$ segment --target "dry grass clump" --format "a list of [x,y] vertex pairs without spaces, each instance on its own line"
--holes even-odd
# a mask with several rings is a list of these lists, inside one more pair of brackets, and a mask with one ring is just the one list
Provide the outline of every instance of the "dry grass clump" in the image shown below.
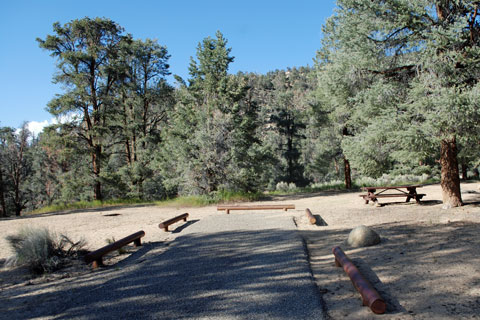
[[60,269],[68,265],[73,259],[77,259],[86,253],[84,249],[86,242],[82,239],[76,242],[73,241],[63,234],[59,236],[45,228],[25,228],[20,230],[17,234],[8,236],[6,238],[9,244],[14,251],[14,255],[7,260],[6,266],[26,266],[32,273],[37,274],[49,273]]

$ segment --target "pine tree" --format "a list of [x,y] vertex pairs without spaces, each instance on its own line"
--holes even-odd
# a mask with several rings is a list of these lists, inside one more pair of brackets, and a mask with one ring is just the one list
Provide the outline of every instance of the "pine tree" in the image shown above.
[[14,211],[16,216],[20,216],[22,211],[27,208],[27,205],[31,200],[32,195],[28,179],[32,172],[32,164],[31,151],[29,141],[31,134],[27,129],[26,122],[19,131],[15,132],[12,128],[3,128],[0,132],[0,139],[2,147],[2,165],[5,177],[2,176],[2,210],[4,215],[7,215],[9,211]]
[[[355,165],[378,167],[387,170],[399,162],[410,162],[401,158],[409,154],[416,163],[425,163],[432,147],[438,146],[442,171],[442,188],[444,196],[444,208],[462,205],[458,175],[457,142],[459,136],[478,137],[478,126],[474,122],[478,117],[477,99],[479,78],[475,66],[479,52],[478,42],[479,26],[477,18],[478,4],[474,1],[405,1],[392,0],[377,2],[362,0],[339,0],[337,14],[327,22],[325,42],[326,63],[340,69],[345,66],[343,76],[353,89],[331,94],[332,98],[345,97],[340,104],[347,107],[354,138],[341,145],[348,155],[359,158]],[[359,157],[360,153],[368,149],[381,150]],[[361,86],[351,86],[356,83]]]
[[120,60],[125,71],[119,81],[119,88],[117,98],[117,102],[122,109],[121,115],[118,119],[118,126],[122,128],[121,133],[123,142],[121,146],[126,161],[118,162],[126,164],[121,168],[123,178],[129,186],[129,196],[145,198],[144,182],[153,176],[155,171],[154,161],[156,149],[160,147],[162,131],[167,122],[167,115],[173,104],[173,89],[166,81],[165,77],[170,74],[168,62],[169,56],[166,48],[160,45],[155,41],[148,39],[146,41],[136,40],[123,47],[122,56]]
[[[170,176],[167,182],[168,188],[178,188],[178,192],[186,194],[210,194],[224,189],[250,191],[257,189],[260,164],[254,150],[258,150],[258,143],[255,139],[257,106],[246,98],[248,88],[247,82],[242,75],[236,76],[228,74],[229,64],[235,60],[230,54],[232,49],[227,47],[227,39],[218,31],[215,38],[207,37],[197,47],[196,59],[192,58],[189,69],[191,78],[177,92],[177,103],[172,113],[165,157],[165,175]],[[184,83],[182,79],[178,79],[180,83]],[[175,168],[174,173],[170,168]]]
[[122,35],[123,29],[111,20],[98,18],[94,19],[85,18],[80,20],[75,20],[62,26],[58,22],[53,25],[55,35],[48,35],[45,40],[37,39],[41,48],[51,51],[51,56],[57,59],[57,66],[60,72],[54,76],[54,81],[63,84],[66,89],[65,93],[54,98],[49,104],[49,112],[56,116],[68,116],[71,120],[69,126],[88,146],[93,176],[93,191],[94,199],[103,200],[101,178],[102,164],[108,144],[105,140],[109,135],[110,125],[109,121],[117,115],[119,110],[114,106],[115,87],[119,71],[116,63],[122,44],[129,41],[131,37]]

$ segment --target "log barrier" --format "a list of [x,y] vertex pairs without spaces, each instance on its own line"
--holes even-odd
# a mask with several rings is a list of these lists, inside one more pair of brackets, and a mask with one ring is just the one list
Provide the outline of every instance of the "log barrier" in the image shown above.
[[368,306],[375,314],[381,314],[385,313],[386,309],[386,303],[380,296],[370,283],[368,282],[342,250],[340,247],[334,247],[332,251],[335,257],[335,263],[337,267],[342,266],[344,270],[350,278],[357,291],[361,294],[364,306]]
[[310,209],[307,208],[305,211],[307,217],[310,223],[311,224],[313,225],[317,223],[316,219],[311,212]]
[[103,256],[113,251],[117,250],[126,245],[133,242],[136,247],[141,245],[141,237],[145,236],[145,231],[139,231],[119,240],[105,246],[99,249],[89,253],[83,258],[87,264],[93,262],[92,267],[94,269],[104,264],[102,260]]
[[268,210],[281,209],[285,211],[289,209],[295,209],[295,205],[289,204],[285,205],[264,205],[244,206],[231,206],[225,205],[221,206],[217,206],[217,211],[225,210],[227,214],[229,214],[231,210]]
[[163,228],[166,233],[168,230],[168,226],[174,223],[183,219],[186,222],[189,215],[188,213],[183,213],[185,214],[180,215],[165,221],[159,224],[159,228]]

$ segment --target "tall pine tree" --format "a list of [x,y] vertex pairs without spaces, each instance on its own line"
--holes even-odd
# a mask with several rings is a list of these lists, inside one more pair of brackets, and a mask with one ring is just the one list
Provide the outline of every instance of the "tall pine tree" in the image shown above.
[[118,111],[114,103],[115,86],[119,71],[116,67],[116,63],[122,43],[130,41],[130,37],[123,35],[123,29],[111,20],[98,18],[94,19],[86,18],[79,20],[74,20],[62,26],[58,22],[53,25],[55,35],[48,35],[45,40],[37,39],[41,48],[51,51],[51,56],[56,58],[59,71],[54,77],[54,82],[63,84],[67,91],[58,96],[49,103],[49,112],[56,116],[68,116],[71,120],[68,126],[88,145],[91,161],[91,169],[93,176],[93,198],[97,200],[103,200],[101,175],[102,169],[102,163],[108,143],[110,119],[115,117]]

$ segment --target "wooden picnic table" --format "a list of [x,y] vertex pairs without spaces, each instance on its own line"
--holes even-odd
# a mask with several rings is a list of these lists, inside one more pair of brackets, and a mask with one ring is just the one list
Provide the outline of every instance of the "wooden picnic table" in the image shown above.
[[391,197],[406,197],[406,202],[408,202],[412,199],[415,199],[418,204],[426,194],[418,194],[416,189],[423,187],[420,185],[410,185],[408,186],[399,186],[377,187],[364,187],[361,189],[367,191],[367,195],[359,195],[364,198],[366,205],[370,201],[377,202],[378,198]]

